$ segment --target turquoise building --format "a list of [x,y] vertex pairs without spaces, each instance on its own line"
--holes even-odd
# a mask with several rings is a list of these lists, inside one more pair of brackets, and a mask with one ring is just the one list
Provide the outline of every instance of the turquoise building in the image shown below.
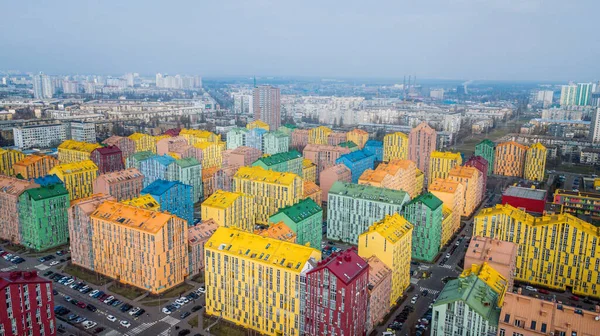
[[271,132],[263,134],[263,153],[266,154],[272,155],[274,154],[288,152],[290,143],[290,138],[291,137],[280,131],[275,131]]
[[200,202],[203,198],[202,171],[202,167],[195,157],[189,157],[182,159],[176,160],[167,167],[166,179],[170,181],[178,181],[184,184],[192,186],[193,190],[193,203]]
[[475,156],[480,156],[487,160],[488,164],[488,175],[491,175],[493,173],[495,154],[495,143],[488,139],[484,139],[475,146]]
[[302,176],[303,161],[303,157],[297,150],[293,150],[288,152],[280,153],[260,158],[251,165],[254,166],[259,166],[265,169],[283,173],[288,172],[296,174]]
[[296,233],[297,237],[296,243],[303,245],[310,242],[310,247],[321,249],[322,233],[323,211],[321,207],[310,198],[307,198],[293,205],[282,208],[275,214],[270,217],[269,222],[276,223],[283,221],[290,229]]
[[442,212],[443,206],[443,202],[431,193],[427,192],[416,197],[405,205],[403,213],[404,217],[414,226],[412,238],[412,259],[428,262],[432,262],[439,252],[442,234],[442,223],[443,217]]

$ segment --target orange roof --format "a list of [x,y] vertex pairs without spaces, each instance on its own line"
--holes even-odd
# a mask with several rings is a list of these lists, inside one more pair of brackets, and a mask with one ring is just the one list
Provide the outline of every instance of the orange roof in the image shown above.
[[261,236],[267,237],[290,242],[295,242],[297,235],[286,225],[285,225],[283,221],[278,222],[278,223],[271,225],[266,229],[262,230],[256,230],[254,233]]
[[478,171],[476,168],[472,167],[460,166],[456,166],[450,170],[449,174],[450,176],[454,176],[466,178],[471,178],[478,175]]
[[304,181],[304,195],[311,195],[315,193],[319,193],[322,192],[321,188],[311,181]]
[[437,178],[434,181],[429,187],[429,191],[437,191],[441,192],[454,193],[458,190],[460,183],[446,179]]

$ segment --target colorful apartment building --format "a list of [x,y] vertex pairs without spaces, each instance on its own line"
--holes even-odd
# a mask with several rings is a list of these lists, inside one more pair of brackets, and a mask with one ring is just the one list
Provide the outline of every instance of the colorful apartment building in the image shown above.
[[139,196],[143,187],[143,183],[144,177],[138,169],[134,168],[118,171],[99,175],[93,184],[93,193],[101,193],[113,196],[118,201],[128,200]]
[[219,226],[212,218],[207,220],[204,220],[197,225],[188,227],[188,235],[189,257],[188,255],[189,263],[189,278],[199,274],[204,267],[204,257],[205,259],[204,245],[216,230],[217,230]]
[[271,155],[279,153],[287,152],[291,149],[289,148],[290,140],[289,136],[282,132],[278,131],[270,132],[263,135],[263,153]]
[[253,197],[245,194],[220,190],[216,190],[213,194],[209,196],[201,205],[201,217],[203,220],[212,219],[220,226],[227,227],[234,227],[247,232],[254,232],[256,214],[256,210]]
[[533,181],[543,181],[545,176],[546,161],[547,155],[547,150],[545,146],[538,142],[532,145],[527,149],[525,157],[524,173],[523,177],[528,180]]
[[350,169],[353,183],[358,183],[358,180],[364,171],[368,169],[373,169],[374,167],[375,156],[365,151],[361,150],[359,151],[353,152],[346,154],[340,156],[335,162],[337,164],[343,164]]
[[4,336],[40,335],[49,336],[57,336],[57,328],[54,310],[54,299],[52,287],[52,281],[43,278],[38,275],[36,271],[13,271],[0,273],[0,290],[3,294],[3,300],[0,301],[0,330]]
[[254,196],[256,207],[256,222],[259,224],[268,224],[269,217],[283,207],[294,204],[300,201],[303,196],[303,181],[298,175],[290,173],[282,173],[266,170],[260,167],[240,167],[234,176],[233,181],[233,191]]
[[416,169],[415,178],[415,186],[416,192],[417,194],[421,193],[424,189],[425,183],[425,173],[418,168]]
[[137,153],[147,151],[154,153],[156,153],[156,145],[155,140],[153,136],[146,134],[138,133],[134,133],[127,137],[134,142],[134,152]]
[[311,198],[306,198],[295,204],[283,208],[269,218],[269,222],[274,223],[282,222],[290,228],[297,236],[297,243],[303,245],[307,245],[317,249],[321,248],[322,236],[323,209],[315,202]]
[[375,160],[380,162],[383,161],[383,142],[381,141],[373,140],[369,140],[365,143],[364,150],[371,154],[375,155]]
[[[408,159],[416,163],[418,169],[424,173],[424,177],[429,177],[430,159],[431,153],[436,150],[437,138],[437,132],[424,121],[410,131],[408,145]],[[424,181],[424,187],[430,182],[428,181]]]
[[408,193],[410,197],[416,197],[418,194],[416,188],[416,164],[409,160],[393,160],[388,163],[380,163],[375,170],[366,170],[359,179],[358,183],[396,190],[403,190]]
[[524,171],[525,157],[528,147],[512,141],[506,142],[497,144],[495,148],[494,161],[494,174],[499,175],[518,177],[522,177]]
[[326,144],[334,146],[347,141],[347,134],[344,132],[333,132],[328,135],[327,142]]
[[255,121],[248,123],[246,126],[247,129],[250,130],[257,128],[260,128],[265,130],[266,131],[270,131],[270,125],[260,120],[255,120]]
[[94,261],[95,271],[125,284],[140,288],[154,294],[162,293],[183,282],[188,274],[188,226],[185,220],[171,214],[147,210],[112,201],[106,201],[97,208],[90,216],[92,231],[92,248],[94,252]]
[[228,166],[250,166],[257,160],[262,156],[262,151],[258,149],[250,147],[244,146],[240,146],[233,150],[229,153],[228,162]]
[[156,142],[156,153],[159,155],[163,155],[167,154],[171,152],[175,152],[180,149],[184,147],[189,146],[188,142],[186,138],[182,136],[176,136],[172,137],[168,137],[161,139]]
[[351,173],[349,169],[343,164],[338,164],[325,169],[321,172],[319,179],[319,185],[322,190],[322,199],[327,202],[328,199],[328,192],[336,181],[351,183]]
[[187,145],[174,149],[173,151],[172,151],[168,153],[168,155],[176,159],[195,158],[198,162],[202,162],[203,158],[203,153],[201,149],[193,146]]
[[430,156],[430,163],[428,179],[429,183],[434,180],[438,178],[442,178],[443,179],[447,178],[449,173],[453,168],[462,164],[462,158],[460,153],[447,152],[433,151]]
[[44,176],[46,176],[51,169],[59,163],[57,159],[51,156],[45,155],[30,155],[25,157],[21,160],[17,162],[13,166],[14,172],[14,176],[18,176],[24,179],[32,179]]
[[25,154],[19,151],[15,150],[7,150],[0,147],[0,174],[8,176],[14,176],[15,174],[14,169],[14,165],[18,162],[24,159],[26,156]]
[[194,145],[193,146],[202,150],[202,160],[201,164],[203,168],[220,167],[222,166],[222,152],[223,148],[222,148],[221,144],[213,142],[201,142]]
[[337,146],[339,147],[348,149],[350,152],[354,152],[359,150],[360,149],[357,145],[357,144],[352,141],[346,141],[339,143]]
[[14,244],[20,244],[21,240],[21,234],[19,214],[19,206],[18,201],[22,193],[28,189],[40,187],[39,185],[28,181],[2,175],[0,175],[0,204],[3,206],[0,206],[0,239],[7,240]]
[[306,273],[305,298],[303,309],[304,326],[302,330],[305,335],[366,335],[366,330],[369,296],[368,289],[369,267],[365,260],[358,256],[355,249],[347,249],[328,258],[318,263],[316,267]]
[[241,146],[246,146],[246,138],[249,130],[245,128],[236,127],[229,130],[226,134],[226,139],[227,149],[235,149]]
[[307,159],[303,159],[302,164],[302,173],[301,175],[304,181],[307,181],[316,182],[316,173],[317,169],[316,166],[311,160]]
[[[321,256],[320,251],[309,247],[248,233],[234,228],[219,227],[205,245],[206,314],[224,319],[236,324],[259,332],[266,335],[284,335],[297,336],[301,335],[303,316],[301,308],[307,296],[301,292],[302,284],[300,278],[305,277],[307,272],[314,267]],[[239,291],[240,287],[248,290]],[[224,263],[225,258],[228,262]]]
[[331,129],[325,126],[319,126],[314,128],[313,128],[308,131],[308,144],[320,144],[324,145],[328,144],[328,138],[332,131]]
[[461,215],[467,217],[473,215],[478,206],[481,204],[485,195],[485,190],[482,186],[483,180],[481,172],[473,167],[456,166],[449,171],[448,178],[449,180],[461,183],[464,189],[464,196],[463,209]]
[[109,146],[116,146],[121,150],[124,160],[131,156],[131,155],[135,153],[135,143],[131,138],[114,135],[102,141],[102,144]]
[[65,187],[69,193],[71,201],[72,200],[89,196],[93,193],[93,184],[97,176],[98,167],[90,160],[78,162],[57,165],[49,171],[49,174],[54,174],[63,182]]
[[385,322],[384,320],[390,309],[389,303],[392,287],[392,270],[376,256],[372,256],[365,259],[369,266],[369,284],[368,288],[369,292],[369,314],[366,327],[367,335],[370,335],[375,326]]
[[286,225],[282,222],[278,222],[270,225],[266,228],[258,229],[254,231],[254,233],[261,236],[275,239],[287,242],[293,243],[297,243],[297,234],[293,231]]
[[319,179],[320,177],[320,173],[324,170],[335,165],[336,165],[336,160],[341,156],[350,152],[347,148],[343,148],[338,146],[324,145],[309,144],[304,147],[303,153],[303,157],[313,162],[316,166],[316,178]]
[[475,146],[475,151],[474,155],[482,157],[487,161],[488,165],[488,170],[487,175],[492,175],[494,170],[495,164],[495,159],[496,147],[495,143],[488,139],[484,139]]
[[144,188],[141,192],[142,195],[149,194],[159,203],[162,211],[166,211],[185,220],[190,225],[194,224],[193,193],[192,186],[176,181],[170,181],[159,179]]
[[438,254],[441,246],[443,211],[443,204],[441,200],[429,192],[420,195],[404,205],[403,217],[413,225],[412,242],[412,259],[415,259],[428,262],[432,262]]
[[140,208],[147,210],[156,211],[160,211],[160,205],[151,195],[145,194],[147,195],[141,195],[135,198],[123,201],[121,203],[132,206]]
[[469,268],[473,265],[482,265],[485,263],[491,267],[507,279],[507,291],[510,292],[513,290],[514,280],[516,269],[516,263],[518,252],[518,245],[510,242],[484,237],[475,236],[471,238],[464,260],[464,267]]
[[251,165],[254,167],[260,167],[266,170],[271,170],[277,172],[286,173],[284,172],[291,173],[302,176],[302,170],[304,157],[297,151],[293,150],[289,152],[280,153],[268,156],[264,156],[256,161]]
[[246,146],[258,149],[264,152],[263,143],[263,136],[268,133],[267,131],[261,128],[254,128],[248,132],[246,136],[246,140],[245,144]]
[[93,233],[90,216],[102,204],[106,201],[113,201],[116,199],[112,196],[107,194],[97,193],[85,198],[78,199],[73,201],[68,209],[68,226],[72,263],[91,270],[95,270],[94,261],[94,254],[92,240]]
[[303,186],[304,194],[304,198],[311,198],[317,205],[322,206],[322,189],[313,182],[309,181],[304,181]]
[[290,146],[292,150],[293,149],[300,151],[303,151],[304,149],[308,144],[308,136],[309,130],[303,129],[294,129],[291,134],[291,142]]
[[473,264],[469,266],[464,268],[463,272],[460,275],[461,278],[465,278],[473,275],[477,276],[480,280],[484,281],[497,295],[497,306],[501,308],[508,286],[508,279],[506,278],[499,272],[491,266],[486,261],[481,264]]
[[188,142],[188,144],[193,146],[198,143],[205,142],[210,142],[220,144],[221,142],[221,136],[205,130],[189,129],[182,129],[179,134],[179,136],[183,136]]
[[453,235],[454,215],[451,208],[450,208],[444,204],[442,207],[442,228],[440,244],[440,250],[449,242],[450,242]]
[[193,191],[193,203],[199,202],[203,199],[202,170],[200,163],[194,158],[179,159],[168,165],[165,179],[171,181],[178,181],[184,184],[191,186]]
[[561,189],[557,189],[554,194],[553,203],[557,205],[557,209],[561,212],[572,214],[572,215],[586,217],[595,222],[600,221],[600,193],[594,192],[585,192],[573,191]]
[[152,151],[143,151],[141,152],[137,152],[128,157],[127,158],[125,162],[126,162],[125,168],[127,169],[132,168],[140,169],[141,162],[142,162],[148,159],[156,156],[156,154],[151,152]]
[[328,239],[337,240],[353,244],[357,244],[360,234],[366,231],[375,222],[384,218],[384,216],[396,213],[402,213],[403,206],[410,201],[408,194],[400,190],[393,190],[365,185],[361,185],[343,182],[339,182],[334,183],[328,193],[327,220],[327,235]]
[[489,169],[489,165],[486,159],[480,156],[473,156],[467,160],[464,164],[464,166],[469,167],[473,167],[480,171],[482,180],[481,187],[481,194],[485,197],[487,185],[487,177]]
[[598,285],[600,278],[600,273],[596,265],[600,265],[600,256],[595,252],[598,244],[600,234],[597,227],[569,214],[564,214],[535,217],[521,210],[508,205],[497,205],[496,207],[483,209],[475,218],[473,235],[497,239],[517,244],[519,252],[517,256],[515,280],[538,286],[564,291],[569,288],[573,294],[583,296],[600,297],[600,289]]
[[91,153],[90,157],[93,162],[98,166],[99,174],[101,174],[123,170],[124,168],[124,162],[121,150],[115,146],[108,146],[94,149]]
[[94,149],[102,147],[100,145],[72,140],[67,140],[58,145],[58,159],[61,164],[72,163],[79,162],[91,159],[91,154]]
[[25,190],[19,197],[18,204],[19,221],[21,236],[21,245],[33,250],[42,251],[68,243],[69,236],[67,211],[69,206],[69,193],[62,184],[54,184],[48,186],[29,189]]
[[389,299],[389,307],[393,307],[401,297],[410,284],[410,264],[412,244],[412,234],[413,226],[402,216],[397,213],[390,215],[386,215],[383,219],[372,224],[369,229],[360,235],[358,241],[358,253],[363,258],[368,258],[375,256],[383,262],[386,266],[392,270],[392,288]]
[[453,222],[450,231],[452,235],[459,230],[461,223],[461,215],[463,212],[465,194],[464,187],[461,183],[447,179],[437,179],[429,186],[428,190],[445,204],[444,205],[451,209],[453,216]]
[[[148,186],[155,181],[160,179],[167,180],[167,175],[168,167],[175,162],[174,158],[168,155],[161,155],[163,156],[154,155],[143,160],[139,162],[139,171],[143,174],[144,178],[144,187]],[[134,153],[134,159],[136,156]]]
[[346,133],[347,137],[347,141],[351,141],[355,143],[359,148],[361,151],[369,139],[369,133],[363,130],[359,129],[354,129]]
[[404,160],[408,159],[408,147],[409,149],[408,136],[401,132],[393,132],[385,135],[383,139],[383,161],[386,162],[393,160]]

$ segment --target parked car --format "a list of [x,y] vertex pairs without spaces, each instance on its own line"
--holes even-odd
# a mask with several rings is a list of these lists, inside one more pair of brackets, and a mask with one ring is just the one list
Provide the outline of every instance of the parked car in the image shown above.
[[204,307],[202,305],[198,305],[191,308],[192,313],[193,312],[195,312],[200,310]]
[[186,312],[181,313],[180,315],[180,319],[184,319],[190,315],[191,315],[191,313],[186,311]]
[[538,289],[538,292],[542,294],[546,294],[547,295],[551,293],[547,290],[543,289]]
[[131,323],[125,320],[121,320],[123,321],[120,321],[120,325],[126,328],[129,328],[131,325]]
[[116,317],[112,315],[108,315],[107,318],[109,321],[113,322],[117,321],[117,318]]
[[411,304],[415,304],[416,303],[418,299],[418,295],[416,295],[411,299],[410,303],[411,301]]
[[537,289],[531,286],[526,286],[525,289],[529,291],[537,292]]
[[86,308],[90,311],[94,312],[97,311],[97,308],[94,306],[90,304],[89,305],[88,303]]

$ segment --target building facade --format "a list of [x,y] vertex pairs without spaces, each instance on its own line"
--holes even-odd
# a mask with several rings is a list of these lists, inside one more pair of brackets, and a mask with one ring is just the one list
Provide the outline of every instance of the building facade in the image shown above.
[[442,235],[442,224],[443,216],[442,212],[443,202],[431,193],[426,193],[418,196],[409,202],[404,206],[403,215],[405,219],[413,225],[412,242],[412,259],[423,260],[421,261],[431,262],[435,259],[440,250]]
[[143,183],[144,177],[138,169],[134,168],[123,170],[99,175],[93,184],[93,193],[101,193],[113,196],[118,201],[133,199],[139,196],[143,187]]
[[66,129],[63,124],[57,123],[59,124],[52,124],[36,125],[24,126],[13,128],[13,137],[15,146],[20,149],[41,148],[49,148],[58,146],[61,143],[66,140]]
[[278,131],[273,131],[267,133],[263,135],[263,150],[265,154],[273,155],[279,153],[288,152],[289,150],[290,140],[289,136],[282,132]]
[[344,164],[351,171],[352,179],[352,183],[358,183],[358,180],[365,170],[374,168],[375,156],[363,150],[359,150],[361,151],[357,151],[342,155],[334,162],[337,164]]
[[368,316],[366,329],[368,334],[370,334],[374,327],[384,322],[385,317],[389,311],[389,302],[392,286],[392,270],[383,263],[380,259],[375,256],[370,257],[365,259],[369,266],[369,316]]
[[195,158],[189,157],[190,158],[178,159],[171,163],[167,168],[166,179],[170,181],[178,181],[192,187],[193,195],[192,201],[195,203],[201,201],[203,198],[202,173],[202,169],[201,165]]
[[528,180],[535,181],[539,182],[544,180],[545,176],[546,161],[547,155],[547,150],[545,146],[538,142],[530,146],[528,150],[526,151],[524,169],[524,173],[523,177]]
[[101,147],[100,145],[83,142],[76,141],[72,140],[66,140],[58,146],[58,159],[61,164],[81,162],[82,161],[90,160],[92,151],[96,149]]
[[494,164],[494,174],[507,176],[522,177],[524,169],[526,150],[527,152],[528,147],[512,141],[506,142],[497,144],[495,149]]
[[23,179],[34,179],[40,177],[46,176],[51,169],[60,163],[56,158],[48,155],[30,155],[13,164],[14,174],[16,176],[20,175]]
[[14,244],[20,244],[21,240],[21,233],[19,213],[19,199],[22,193],[28,189],[40,187],[39,185],[28,181],[1,175],[0,176],[0,204],[3,206],[0,206],[0,239],[7,240]]
[[11,176],[15,175],[14,165],[22,160],[26,158],[26,155],[20,151],[0,148],[0,174]]
[[115,146],[108,146],[106,147],[96,148],[91,152],[90,159],[98,166],[99,174],[103,174],[105,173],[119,171],[124,169],[124,162],[121,150]]
[[430,163],[428,179],[429,183],[433,181],[438,178],[444,179],[448,177],[449,173],[453,168],[462,164],[462,158],[460,153],[433,151],[430,156]]
[[292,231],[296,233],[296,242],[301,245],[305,245],[309,242],[309,246],[317,249],[321,248],[322,234],[323,210],[315,201],[310,198],[306,198],[295,204],[283,208],[269,218],[270,223],[284,222]]
[[135,151],[135,142],[127,137],[123,137],[114,135],[101,142],[108,146],[116,146],[121,150],[124,160],[130,157]]
[[381,141],[373,140],[369,140],[365,143],[364,150],[367,152],[374,155],[375,156],[375,160],[380,162],[383,161],[383,144]]
[[218,228],[219,226],[213,219],[207,219],[209,220],[204,220],[197,225],[189,227],[188,232],[189,258],[189,276],[192,277],[199,274],[204,268],[204,261],[205,257],[204,246],[207,241]]
[[461,214],[463,213],[464,205],[464,187],[461,183],[447,179],[436,179],[429,187],[429,191],[443,202],[445,206],[451,209],[453,216],[452,226],[449,228],[444,228],[444,230],[449,229],[450,236],[459,230],[460,226]]
[[484,139],[479,143],[475,146],[475,156],[479,156],[484,158],[488,163],[488,170],[487,174],[489,175],[493,174],[495,158],[495,154],[496,150],[495,147],[495,143],[488,139]]
[[470,242],[464,260],[464,264],[465,268],[469,268],[473,265],[482,265],[486,263],[500,274],[507,279],[507,291],[510,292],[513,290],[514,280],[516,269],[516,263],[518,252],[518,248],[517,244],[496,239],[474,236]]
[[361,150],[363,149],[366,143],[369,139],[369,133],[363,130],[359,129],[354,129],[346,133],[347,137],[347,141],[351,141],[355,143],[359,148]]
[[448,179],[462,184],[464,189],[464,200],[461,215],[467,217],[473,215],[478,206],[481,204],[485,195],[485,187],[482,187],[483,180],[481,172],[475,168],[471,167],[457,166],[450,170],[448,175]]
[[270,129],[276,130],[281,126],[280,95],[280,89],[267,85],[262,85],[253,89],[253,102],[254,120],[260,120],[269,125]]
[[49,174],[54,174],[63,182],[65,187],[69,193],[71,200],[87,197],[91,195],[93,191],[93,184],[97,176],[98,167],[90,160],[78,162],[58,165],[50,170]]
[[343,155],[350,153],[349,149],[337,146],[309,144],[304,147],[303,154],[304,158],[311,160],[316,166],[316,178],[319,179],[320,177],[320,173],[324,170],[335,165],[338,158]]
[[293,150],[289,152],[278,153],[273,155],[268,156],[264,156],[255,161],[252,165],[254,167],[258,166],[266,170],[271,170],[277,172],[286,173],[292,173],[297,175],[302,176],[303,161],[304,159],[298,151]]
[[161,179],[155,181],[143,189],[140,194],[144,195],[147,194],[152,196],[160,205],[162,211],[166,211],[186,221],[188,225],[192,225],[194,222],[193,195],[192,186],[176,181],[159,180]]
[[151,153],[156,153],[156,145],[155,141],[153,137],[149,135],[140,133],[134,133],[127,137],[134,142],[134,149],[135,153],[146,151],[153,152]]
[[[418,169],[422,171],[425,177],[429,177],[429,170],[430,164],[429,162],[431,153],[436,150],[437,136],[437,132],[425,122],[423,122],[409,132],[408,150],[408,159],[416,163]],[[424,185],[427,185],[428,181],[424,181]]]
[[202,204],[201,209],[201,218],[204,220],[214,220],[219,226],[228,227],[232,227],[249,232],[254,232],[256,214],[256,210],[253,197],[245,194],[220,190],[216,190],[213,194],[208,197]]
[[397,159],[400,160],[404,160],[408,159],[408,153],[409,143],[408,136],[401,132],[393,132],[385,135],[383,139],[383,161],[386,162]]

